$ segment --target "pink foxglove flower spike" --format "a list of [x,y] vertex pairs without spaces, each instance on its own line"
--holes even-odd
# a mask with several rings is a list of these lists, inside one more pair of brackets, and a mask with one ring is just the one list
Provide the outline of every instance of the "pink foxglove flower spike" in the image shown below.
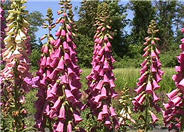
[[[36,125],[37,129],[41,131],[45,131],[44,128],[48,126],[46,126],[46,121],[49,120],[49,116],[51,115],[51,109],[47,100],[49,100],[55,95],[58,88],[58,83],[56,82],[51,83],[53,84],[49,84],[49,81],[48,76],[50,76],[53,72],[54,69],[52,67],[54,66],[53,61],[54,63],[54,58],[52,58],[53,60],[51,64],[51,55],[53,52],[53,45],[51,44],[56,41],[54,39],[54,38],[50,32],[56,26],[54,25],[52,16],[53,18],[52,10],[49,8],[47,11],[47,18],[48,24],[44,23],[43,26],[44,24],[43,28],[48,28],[49,32],[49,33],[44,35],[41,40],[43,40],[47,38],[48,41],[43,45],[41,51],[42,51],[42,55],[40,61],[40,68],[38,72],[37,73],[38,78],[39,78],[37,82],[38,89],[38,93],[37,95],[38,99],[35,104],[37,112],[36,111],[35,117],[36,121]],[[52,43],[51,42],[52,40]],[[55,105],[56,107],[56,104]],[[50,115],[49,114],[50,112]]]
[[[152,124],[155,124],[156,121],[158,121],[158,119],[153,111],[160,112],[161,109],[158,106],[159,97],[156,94],[156,90],[160,88],[159,84],[158,84],[161,80],[164,72],[161,69],[161,63],[159,57],[160,51],[157,49],[156,44],[159,39],[159,38],[156,37],[156,33],[159,31],[156,28],[156,23],[153,19],[150,24],[148,30],[148,34],[151,36],[145,38],[146,42],[143,44],[146,46],[144,50],[145,52],[143,56],[145,59],[141,65],[142,69],[140,70],[141,76],[139,79],[139,82],[137,83],[137,87],[134,91],[138,94],[137,95],[133,100],[134,110],[137,111],[141,111],[141,112],[145,111],[145,116],[143,115],[140,116],[144,117],[145,125],[142,127],[144,128],[146,132],[148,130],[150,126],[149,122],[150,122],[148,117],[149,115],[152,119]],[[155,110],[152,109],[155,108]]]
[[[41,58],[40,67],[41,70],[38,71],[39,81],[40,85],[39,86],[38,100],[36,103],[37,108],[37,112],[35,116],[37,122],[36,125],[37,128],[42,131],[45,131],[45,128],[49,128],[51,132],[52,131],[61,132],[67,132],[65,131],[71,132],[76,130],[76,125],[83,120],[80,116],[80,112],[82,109],[83,105],[80,101],[81,96],[80,87],[81,89],[80,76],[81,70],[77,64],[76,47],[74,40],[73,32],[75,31],[75,26],[73,23],[73,19],[72,6],[69,0],[64,0],[66,1],[61,0],[59,4],[61,5],[61,10],[58,11],[61,16],[57,21],[60,26],[56,34],[57,38],[54,43],[49,40],[47,44],[48,44],[49,49],[45,48],[47,46],[44,46],[43,51],[49,51],[48,55],[43,52],[43,57]],[[49,25],[44,24],[46,27],[52,24],[52,12],[48,16],[50,21]],[[44,71],[41,74],[40,71]],[[53,36],[52,39],[53,42]]]
[[[92,68],[91,74],[87,76],[88,84],[89,89],[85,92],[88,94],[88,102],[87,104],[93,114],[94,115],[98,118],[97,120],[103,123],[107,129],[118,128],[119,126],[118,119],[115,111],[112,105],[112,98],[116,97],[117,95],[114,90],[115,84],[114,85],[115,78],[113,73],[112,72],[113,68],[112,64],[114,60],[112,56],[112,52],[110,40],[111,40],[110,30],[108,24],[108,19],[109,21],[108,14],[108,6],[109,5],[104,2],[98,8],[99,12],[98,16],[96,23],[97,29],[96,33],[94,37],[94,42],[95,42],[93,55]],[[99,11],[103,10],[103,14]]]
[[[181,40],[182,44],[179,46],[182,51],[179,56],[178,59],[178,63],[179,61],[180,66],[176,66],[176,72],[179,72],[175,75],[173,75],[173,79],[177,88],[169,93],[168,92],[167,96],[169,100],[167,104],[164,104],[165,110],[163,113],[164,122],[166,126],[169,130],[173,130],[174,129],[177,131],[183,131],[184,129],[184,94],[184,59],[184,42],[182,38]],[[181,29],[182,33],[184,33],[184,28]]]

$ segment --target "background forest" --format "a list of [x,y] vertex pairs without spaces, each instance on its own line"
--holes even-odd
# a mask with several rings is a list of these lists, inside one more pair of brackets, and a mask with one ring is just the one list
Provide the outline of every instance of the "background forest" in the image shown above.
[[[153,0],[155,1],[126,1],[126,4],[119,4],[120,2],[113,0],[109,0],[108,2],[110,6],[110,13],[112,20],[111,25],[114,32],[114,39],[112,43],[114,57],[118,61],[114,64],[115,68],[120,68],[133,67],[138,68],[142,60],[141,56],[143,52],[143,47],[144,39],[147,35],[147,30],[150,20],[155,19],[158,25],[160,31],[158,37],[162,39],[159,43],[159,48],[161,51],[161,60],[164,67],[174,67],[177,63],[176,55],[179,55],[179,46],[182,35],[179,29],[184,25],[184,1],[172,1],[174,0],[159,1]],[[97,0],[93,1],[83,1],[80,6],[74,6],[75,10],[74,14],[80,16],[76,22],[78,30],[76,42],[78,46],[78,53],[79,63],[81,67],[88,68],[92,67],[90,63],[92,58],[93,44],[93,38],[95,31],[94,25],[95,23],[95,18],[97,11],[97,7],[100,1]],[[29,12],[28,19],[31,25],[31,32],[30,32],[32,48],[32,53],[30,57],[32,63],[33,69],[38,69],[38,61],[40,58],[40,50],[42,43],[39,38],[42,36],[36,36],[36,32],[37,32],[44,21],[44,17],[39,11]],[[133,13],[133,18],[132,20],[126,17],[131,10]],[[9,4],[11,3],[7,2],[7,8]]]
[[[179,46],[182,33],[178,30],[184,25],[184,7],[184,2],[180,1],[166,0],[168,1],[128,1],[127,4],[119,5],[117,1],[109,1],[110,9],[110,13],[112,20],[111,25],[114,32],[114,39],[112,43],[113,49],[113,53],[117,61],[114,66],[117,68],[132,67],[139,67],[139,65],[142,61],[141,56],[143,52],[143,47],[144,39],[147,35],[147,30],[150,20],[154,19],[157,20],[158,27],[160,31],[158,37],[162,39],[159,44],[159,48],[161,51],[161,59],[164,67],[174,67],[177,63],[176,56],[179,55]],[[81,3],[81,7],[75,7],[76,11],[74,12],[79,14],[79,18],[76,22],[78,30],[76,42],[78,46],[78,53],[79,63],[81,67],[90,68],[91,66],[90,62],[92,58],[93,44],[93,38],[95,31],[93,26],[95,23],[95,18],[97,11],[97,6],[101,1],[86,1]],[[31,57],[32,64],[34,68],[37,68],[40,56],[39,52],[42,45],[41,41],[36,40],[35,32],[38,31],[38,27],[44,22],[43,15],[39,12],[33,12],[28,15],[31,26],[31,32],[30,34],[32,38],[32,49],[33,49]],[[132,20],[127,18],[128,13],[130,10],[133,11],[134,16]],[[125,29],[125,28],[129,27],[128,32]]]

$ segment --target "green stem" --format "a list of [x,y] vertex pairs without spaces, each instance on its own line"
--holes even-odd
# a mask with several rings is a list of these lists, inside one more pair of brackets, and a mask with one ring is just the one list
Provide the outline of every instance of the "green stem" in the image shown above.
[[148,100],[146,95],[146,105],[145,118],[145,132],[147,132],[148,128]]
[[[15,106],[15,110],[16,112],[19,111],[19,107],[20,107],[18,103],[18,99],[19,95],[18,97],[18,91],[17,91],[19,87],[17,86],[16,82],[18,78],[17,72],[16,68],[17,70],[17,63],[16,66],[14,70],[15,77],[14,82],[14,90],[15,96],[14,94]],[[20,120],[18,116],[13,116],[15,122],[15,126],[13,127],[15,127],[15,131],[17,132],[21,132],[19,131],[21,128],[21,118]]]
[[49,125],[49,131],[52,132],[52,124],[50,119],[48,119]]
[[184,129],[184,117],[182,115],[181,119],[182,117],[181,122],[181,131],[183,131]]

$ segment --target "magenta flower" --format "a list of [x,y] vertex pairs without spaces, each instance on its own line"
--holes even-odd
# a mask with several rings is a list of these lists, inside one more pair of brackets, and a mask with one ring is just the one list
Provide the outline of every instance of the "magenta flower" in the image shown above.
[[[69,1],[61,1],[60,3],[62,8],[57,12],[62,12],[60,17],[57,21],[58,24],[61,24],[59,28],[56,33],[57,38],[53,44],[51,43],[50,38],[54,39],[51,34],[47,35],[48,40],[47,44],[43,45],[43,55],[40,62],[40,69],[36,74],[40,77],[38,82],[39,86],[38,99],[36,103],[37,108],[37,112],[35,116],[37,122],[36,126],[40,131],[44,131],[46,127],[50,128],[50,131],[63,132],[70,132],[75,131],[75,127],[78,123],[82,121],[82,119],[80,116],[80,112],[82,109],[83,105],[80,101],[81,96],[80,87],[81,89],[80,76],[81,70],[77,64],[78,60],[77,59],[76,46],[73,40],[73,34],[74,28],[73,19],[71,15],[72,10],[72,6]],[[53,25],[51,19],[52,21],[52,10],[48,11],[48,17],[50,21],[49,25]],[[47,127],[45,124],[49,124]]]
[[[143,44],[147,46],[144,49],[145,52],[143,56],[144,57],[146,58],[141,65],[142,69],[140,70],[141,76],[139,79],[139,82],[137,83],[137,87],[134,91],[138,94],[137,95],[132,102],[133,102],[135,112],[136,111],[147,111],[149,110],[150,115],[152,118],[152,123],[154,124],[158,119],[154,113],[151,111],[153,111],[152,108],[153,106],[158,113],[160,110],[157,103],[159,101],[159,97],[157,96],[155,91],[160,88],[159,84],[158,84],[161,80],[163,75],[163,71],[161,69],[161,63],[159,59],[159,57],[160,51],[157,49],[156,44],[156,42],[160,39],[155,37],[158,30],[155,29],[156,25],[155,21],[152,20],[149,26],[148,31],[148,35],[149,33],[151,37],[147,37],[145,38],[146,42]],[[148,112],[145,112],[146,114],[144,118],[145,120],[145,125],[146,129],[149,129],[149,121],[147,120]]]
[[[5,68],[1,71],[1,107],[3,118],[7,118],[11,117],[11,121],[10,119],[2,120],[6,122],[2,124],[11,124],[11,129],[10,126],[3,126],[3,130],[8,129],[6,130],[13,131],[23,131],[26,127],[24,119],[27,115],[27,111],[24,107],[25,102],[25,95],[30,89],[33,85],[35,85],[34,81],[36,81],[29,72],[30,62],[28,56],[30,56],[30,36],[28,36],[28,34],[29,24],[25,18],[23,4],[26,3],[24,0],[19,0],[21,1],[13,1],[11,5],[11,7],[16,7],[16,9],[14,8],[10,10],[7,18],[6,19],[7,23],[6,27],[6,35],[5,37],[5,32],[3,31],[5,27],[4,18],[3,19],[4,12],[1,7],[0,10],[1,24],[1,48],[5,48],[2,51],[2,60],[5,64]],[[19,26],[17,24],[18,22]],[[22,19],[17,19],[20,18]],[[4,43],[3,41],[4,38]]]
[[2,4],[1,2],[0,13],[1,24],[0,35],[1,33],[0,40],[1,44],[0,51],[0,58],[1,56],[0,64],[3,64],[2,58],[2,54],[3,50],[5,47],[4,43],[5,33],[6,24],[5,23],[5,15],[4,17],[5,13],[3,9],[3,1],[1,0]]
[[[184,125],[184,116],[183,118],[184,111],[184,107],[183,109],[184,103],[184,68],[184,41],[182,41],[183,39],[181,40],[182,44],[179,47],[181,48],[182,52],[178,58],[178,62],[180,63],[180,66],[176,66],[176,72],[179,72],[175,75],[173,75],[173,79],[175,82],[177,89],[174,90],[167,94],[167,96],[169,100],[167,104],[164,104],[165,110],[164,112],[163,110],[163,116],[165,125],[167,126],[169,130],[175,129],[175,130],[179,131],[183,131]],[[181,31],[184,33],[184,30],[183,27]]]
[[115,61],[112,56],[112,47],[110,41],[112,38],[110,34],[110,28],[105,21],[101,21],[101,19],[105,19],[106,21],[106,17],[102,16],[99,16],[99,21],[97,21],[97,29],[96,33],[94,37],[94,44],[95,42],[94,48],[92,65],[92,69],[91,74],[87,76],[88,84],[89,89],[85,92],[88,94],[88,101],[87,106],[91,109],[92,113],[96,116],[98,121],[102,122],[107,128],[111,129],[114,127],[119,127],[118,118],[117,120],[117,115],[111,103],[112,98],[116,98],[117,94],[114,89],[115,85],[114,83],[115,79],[113,72],[113,67],[112,65]]

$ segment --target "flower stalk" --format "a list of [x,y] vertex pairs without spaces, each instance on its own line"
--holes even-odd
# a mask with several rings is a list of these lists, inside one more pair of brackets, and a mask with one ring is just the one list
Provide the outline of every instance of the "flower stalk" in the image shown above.
[[11,8],[12,9],[8,11],[9,14],[6,20],[7,22],[7,28],[5,29],[6,33],[6,38],[5,36],[4,41],[5,47],[2,54],[2,58],[5,63],[5,67],[1,72],[1,107],[2,115],[5,120],[3,120],[5,125],[2,129],[16,132],[20,132],[25,130],[26,129],[25,118],[27,115],[27,111],[24,107],[23,104],[25,104],[25,95],[30,89],[33,83],[31,74],[29,72],[30,62],[28,57],[30,54],[30,36],[28,36],[29,23],[26,21],[25,17],[28,13],[25,9],[24,3],[26,3],[26,0],[22,0],[18,1],[16,0],[12,0]]
[[110,30],[111,28],[109,25],[108,4],[104,2],[98,6],[98,15],[96,23],[97,30],[96,33],[94,37],[94,44],[95,42],[94,48],[92,64],[92,69],[91,74],[87,76],[88,84],[88,90],[87,88],[86,92],[88,95],[88,100],[87,104],[88,106],[91,110],[92,114],[96,116],[98,121],[103,123],[108,131],[119,128],[119,124],[118,120],[117,115],[113,107],[111,102],[113,98],[117,97],[117,94],[114,89],[115,88],[115,84],[114,83],[115,79],[113,71],[113,67],[112,65],[115,61],[113,57],[112,56],[112,46],[110,41],[112,38]]
[[[40,68],[37,74],[39,77],[39,81],[40,85],[39,87],[40,91],[37,96],[40,97],[36,103],[37,111],[36,118],[37,122],[36,127],[40,130],[45,131],[45,128],[48,127],[51,131],[66,132],[71,132],[76,130],[76,125],[83,120],[80,116],[80,111],[82,110],[83,106],[80,100],[81,96],[80,87],[81,89],[80,76],[81,70],[77,64],[78,60],[77,59],[77,55],[76,50],[77,46],[74,42],[75,33],[74,35],[75,25],[73,19],[72,6],[69,0],[59,2],[61,8],[58,12],[59,17],[56,22],[59,26],[59,28],[56,33],[56,40],[51,40],[48,45],[44,45],[44,48],[42,48],[42,52],[46,53],[44,57],[43,55],[40,62]],[[43,104],[41,108],[40,108],[39,104]],[[45,24],[44,24],[45,27],[50,26]],[[51,45],[52,49],[47,47]],[[49,126],[46,126],[48,123],[49,121]],[[43,91],[42,88],[43,85]]]
[[148,34],[151,36],[145,38],[146,42],[143,44],[147,46],[144,49],[144,53],[143,57],[145,57],[145,59],[141,65],[142,69],[140,70],[141,76],[139,79],[139,82],[137,83],[137,87],[134,91],[138,94],[137,95],[132,102],[133,102],[135,112],[136,111],[141,111],[141,112],[145,111],[145,115],[140,115],[140,119],[141,117],[143,119],[145,124],[142,126],[145,131],[149,131],[147,130],[150,129],[150,120],[149,116],[151,116],[152,120],[152,124],[153,126],[157,120],[158,122],[158,119],[154,113],[153,114],[153,108],[155,109],[154,111],[159,112],[161,110],[158,104],[159,98],[156,94],[155,91],[160,88],[159,84],[158,84],[161,80],[164,73],[161,69],[161,63],[159,57],[160,51],[157,49],[156,44],[158,40],[161,40],[155,36],[158,31],[156,28],[156,23],[153,19],[150,24],[148,30]]
[[[184,39],[181,39],[182,45],[181,43],[180,48],[182,51],[178,57],[178,63],[181,65],[175,67],[177,74],[175,75],[173,75],[173,79],[177,88],[169,93],[167,95],[168,99],[168,103],[164,104],[165,110],[163,111],[163,115],[165,126],[168,127],[169,130],[173,130],[174,129],[177,131],[183,131],[184,129],[184,115],[183,117],[184,111],[184,73],[184,60]],[[182,33],[184,33],[184,28],[181,29]]]

